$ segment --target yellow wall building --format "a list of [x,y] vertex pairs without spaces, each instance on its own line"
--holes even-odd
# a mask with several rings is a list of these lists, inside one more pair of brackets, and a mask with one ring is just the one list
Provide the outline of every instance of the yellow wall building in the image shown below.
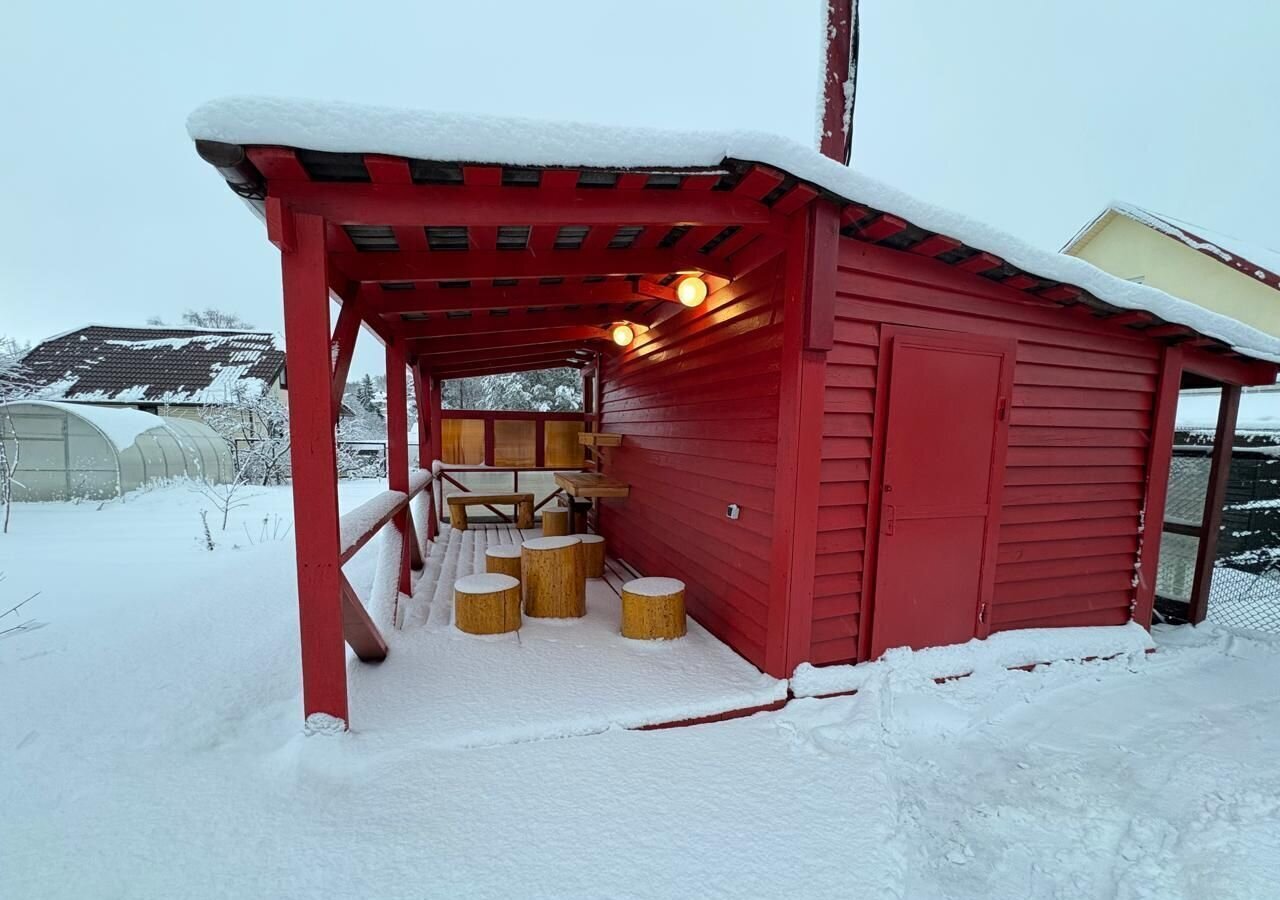
[[1280,254],[1185,222],[1131,206],[1118,204],[1109,207],[1076,235],[1061,251],[1085,260],[1115,276],[1143,283],[1239,320],[1274,336],[1280,335]]

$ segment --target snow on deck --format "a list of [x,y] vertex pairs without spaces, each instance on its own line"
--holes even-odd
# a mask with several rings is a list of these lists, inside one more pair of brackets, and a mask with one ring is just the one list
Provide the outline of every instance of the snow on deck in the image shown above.
[[[352,716],[359,730],[408,729],[420,734],[428,745],[445,748],[481,747],[597,733],[616,727],[631,728],[703,717],[770,704],[786,697],[787,683],[764,675],[691,619],[687,636],[673,641],[641,642],[620,636],[620,587],[633,576],[618,560],[609,559],[605,579],[588,579],[586,617],[574,620],[526,619],[517,634],[479,637],[462,633],[452,625],[452,589],[456,578],[483,571],[486,548],[538,537],[541,530],[490,525],[458,531],[446,526],[434,544],[410,600],[401,602],[401,629],[383,629],[391,650],[386,661],[375,667],[352,662],[350,669]],[[389,610],[373,610],[376,622],[388,621]]]

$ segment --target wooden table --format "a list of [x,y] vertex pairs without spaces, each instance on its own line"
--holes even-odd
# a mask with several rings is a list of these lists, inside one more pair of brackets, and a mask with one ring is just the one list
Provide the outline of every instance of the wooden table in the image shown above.
[[554,477],[556,484],[571,497],[589,499],[626,498],[629,494],[629,485],[607,476],[595,473],[556,473]]

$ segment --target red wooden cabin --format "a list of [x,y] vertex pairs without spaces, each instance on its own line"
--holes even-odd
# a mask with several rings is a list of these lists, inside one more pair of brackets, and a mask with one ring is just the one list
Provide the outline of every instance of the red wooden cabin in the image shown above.
[[[365,635],[365,653],[377,656],[376,629],[344,592],[333,455],[333,420],[356,332],[362,324],[386,345],[389,374],[410,366],[425,410],[419,459],[438,457],[442,379],[568,364],[582,367],[589,396],[589,428],[625,438],[607,455],[606,471],[632,485],[628,499],[598,504],[596,522],[614,554],[642,572],[685,580],[690,614],[757,667],[784,678],[798,665],[870,660],[889,646],[952,643],[1010,628],[1150,622],[1159,542],[1143,540],[1143,522],[1162,522],[1178,386],[1185,380],[1236,386],[1274,382],[1275,341],[1157,292],[952,219],[797,146],[751,135],[672,135],[263,102],[211,104],[192,118],[198,149],[240,196],[262,211],[283,262],[306,711],[347,719],[343,638]],[[406,451],[401,378],[388,377],[392,489],[411,493]],[[701,273],[712,291],[696,309],[677,303],[672,284],[688,272]],[[630,346],[615,346],[608,328],[623,321],[636,327]],[[392,502],[383,511],[406,529],[405,505]],[[1227,389],[1222,432],[1230,433],[1233,392]],[[335,326],[328,315],[331,295],[343,304]]]

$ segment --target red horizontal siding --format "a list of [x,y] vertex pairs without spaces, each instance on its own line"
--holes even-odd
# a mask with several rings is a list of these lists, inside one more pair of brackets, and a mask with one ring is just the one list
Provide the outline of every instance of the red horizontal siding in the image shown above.
[[821,664],[856,658],[858,648],[870,448],[881,325],[885,323],[1012,338],[1018,341],[992,616],[993,631],[1018,627],[1120,623],[1128,619],[1153,406],[1159,368],[1158,344],[1001,286],[992,281],[900,252],[842,239],[837,284],[835,347],[828,355],[819,544],[819,576],[816,581],[812,661]]
[[[682,310],[641,337],[621,356],[606,355],[600,369],[602,430],[623,435],[622,445],[606,450],[606,473],[631,484],[630,496],[624,501],[601,501],[599,523],[613,554],[646,574],[679,578],[686,583],[686,604],[691,615],[753,663],[763,668],[778,435],[782,324],[777,265],[766,265],[711,297],[698,310]],[[725,517],[728,504],[737,502],[743,511],[736,522]]]

